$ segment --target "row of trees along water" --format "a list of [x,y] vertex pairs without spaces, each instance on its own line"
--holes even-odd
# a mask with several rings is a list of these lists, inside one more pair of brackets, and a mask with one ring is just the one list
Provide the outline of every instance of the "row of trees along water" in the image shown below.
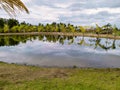
[[94,33],[99,35],[100,34],[109,34],[120,35],[120,31],[114,24],[112,27],[112,25],[108,23],[109,24],[100,27],[100,26],[96,24],[96,26],[95,27],[91,26],[75,26],[71,24],[57,23],[54,22],[50,24],[43,24],[39,23],[38,25],[34,25],[24,22],[26,21],[19,23],[19,21],[15,19],[6,19],[0,18],[0,33],[17,33],[21,32],[19,33],[24,32],[73,32],[71,33],[78,32],[82,32],[83,34],[86,33]]
[[116,41],[116,39],[111,40],[107,39],[103,40],[106,42],[103,43],[102,39],[98,38],[91,38],[85,39],[84,37],[70,36],[53,35],[42,35],[38,36],[30,35],[23,35],[21,36],[15,35],[11,36],[0,36],[0,46],[12,46],[19,45],[21,43],[26,43],[27,41],[31,41],[38,40],[44,42],[58,43],[62,45],[76,45],[83,46],[81,45],[85,46],[92,47],[95,49],[99,47],[100,48],[106,50],[112,49],[116,49],[116,47],[120,47],[120,45],[119,45],[115,43]]

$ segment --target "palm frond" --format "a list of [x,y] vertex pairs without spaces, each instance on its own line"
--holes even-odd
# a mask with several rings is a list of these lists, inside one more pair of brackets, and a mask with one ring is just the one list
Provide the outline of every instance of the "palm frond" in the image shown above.
[[17,10],[24,11],[27,13],[29,13],[29,11],[26,7],[21,0],[0,0],[0,10],[2,8],[3,9],[10,15],[15,15]]

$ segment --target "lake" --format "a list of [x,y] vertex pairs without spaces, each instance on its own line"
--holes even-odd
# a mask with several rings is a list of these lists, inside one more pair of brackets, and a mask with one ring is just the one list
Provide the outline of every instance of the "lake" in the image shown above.
[[0,61],[10,63],[14,63],[21,64],[38,66],[47,67],[74,67],[72,66],[80,67],[84,67],[103,68],[120,68],[120,40],[103,38],[82,37],[80,36],[72,36],[48,35],[42,35],[36,36],[28,35],[14,36],[0,36]]

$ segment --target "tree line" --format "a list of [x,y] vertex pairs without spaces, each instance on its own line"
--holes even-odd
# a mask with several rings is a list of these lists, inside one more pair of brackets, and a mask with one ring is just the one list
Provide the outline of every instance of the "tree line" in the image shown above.
[[22,33],[27,32],[64,32],[62,33],[67,32],[71,32],[73,33],[78,32],[82,32],[84,36],[84,33],[94,33],[99,35],[100,34],[111,34],[115,35],[119,33],[120,33],[120,31],[115,25],[113,26],[109,23],[100,27],[100,26],[96,24],[96,26],[95,27],[89,26],[91,27],[81,26],[75,26],[69,23],[68,24],[62,23],[58,23],[54,22],[50,24],[46,23],[48,24],[43,24],[39,23],[38,25],[33,25],[25,22],[25,21],[20,23],[18,20],[14,19],[8,19],[0,18],[0,33],[20,33],[24,32]]

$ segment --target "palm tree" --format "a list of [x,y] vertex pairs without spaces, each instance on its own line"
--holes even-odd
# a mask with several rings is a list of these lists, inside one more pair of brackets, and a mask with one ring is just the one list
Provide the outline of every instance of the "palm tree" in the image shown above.
[[83,34],[83,38],[84,36],[84,32],[85,34],[86,30],[83,26],[79,26],[80,29]]
[[16,10],[25,11],[27,13],[29,13],[29,11],[26,7],[21,0],[0,0],[0,9],[4,9],[9,15],[16,15],[16,11],[15,13]]
[[118,30],[118,29],[115,24],[113,27],[113,34],[115,38]]
[[113,29],[111,24],[109,22],[108,24],[101,27],[105,30],[106,30],[106,34],[109,35],[107,34],[112,34],[112,29]]
[[96,26],[96,35],[97,33],[99,38],[99,35],[102,30],[103,29],[99,26],[98,25],[97,23]]

